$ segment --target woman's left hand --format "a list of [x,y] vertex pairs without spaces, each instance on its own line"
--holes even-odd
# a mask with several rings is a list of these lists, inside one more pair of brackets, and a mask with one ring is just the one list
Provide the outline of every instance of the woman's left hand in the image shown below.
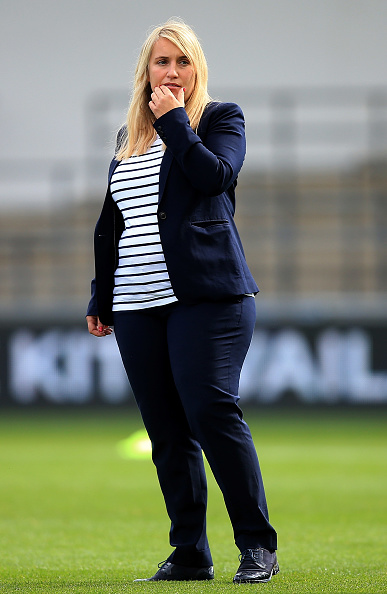
[[89,333],[94,335],[98,337],[109,336],[112,332],[112,328],[106,325],[102,324],[97,316],[92,316],[90,315],[86,317]]
[[164,85],[159,86],[161,87],[156,87],[151,95],[151,100],[149,103],[149,107],[157,119],[169,111],[176,108],[185,106],[184,97],[185,88],[180,88],[176,97],[168,87]]

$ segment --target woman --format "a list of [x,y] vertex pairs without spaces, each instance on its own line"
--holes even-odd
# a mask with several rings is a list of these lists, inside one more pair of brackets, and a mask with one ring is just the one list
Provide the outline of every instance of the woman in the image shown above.
[[245,156],[244,118],[236,104],[212,102],[207,92],[207,67],[202,49],[193,31],[181,21],[169,21],[152,31],[144,44],[138,61],[127,122],[118,135],[117,152],[110,166],[108,191],[95,232],[95,276],[87,317],[89,332],[99,337],[110,335],[113,324],[123,362],[152,445],[152,455],[171,522],[170,543],[175,549],[150,580],[211,580],[214,576],[211,554],[206,534],[207,487],[202,454],[203,450],[223,494],[242,560],[233,582],[266,582],[279,571],[276,556],[276,534],[269,522],[264,490],[258,461],[249,429],[237,404],[240,371],[250,343],[255,321],[254,295],[258,290],[245,261],[243,250],[233,219],[237,178]]

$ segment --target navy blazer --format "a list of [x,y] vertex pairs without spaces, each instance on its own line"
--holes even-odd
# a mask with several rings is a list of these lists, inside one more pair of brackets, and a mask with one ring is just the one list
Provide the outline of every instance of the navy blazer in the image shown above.
[[[247,293],[257,293],[258,288],[247,266],[241,241],[234,222],[235,204],[235,190],[238,175],[243,163],[246,150],[243,113],[238,105],[231,103],[210,102],[206,107],[196,132],[191,128],[185,108],[175,108],[154,121],[154,127],[167,147],[160,167],[158,218],[161,242],[172,287],[178,300],[185,303],[222,300]],[[102,211],[95,229],[94,242],[96,276],[92,283],[92,295],[86,315],[98,315],[103,324],[113,324],[112,309],[115,270],[118,262],[118,242],[124,228],[123,218],[110,193],[110,179],[119,161],[113,159],[109,168],[108,187]]]

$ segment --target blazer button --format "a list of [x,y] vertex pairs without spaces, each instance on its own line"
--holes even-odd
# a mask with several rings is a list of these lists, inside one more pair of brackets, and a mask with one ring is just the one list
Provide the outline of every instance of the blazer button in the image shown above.
[[164,211],[160,211],[162,212],[159,212],[159,217],[161,220],[165,220],[167,217],[166,213]]

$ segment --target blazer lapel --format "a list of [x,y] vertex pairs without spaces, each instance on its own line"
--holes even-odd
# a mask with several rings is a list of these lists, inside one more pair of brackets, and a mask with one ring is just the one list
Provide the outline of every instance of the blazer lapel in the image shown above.
[[[161,165],[160,171],[159,188],[159,203],[161,202],[165,188],[166,183],[170,168],[173,160],[173,156],[171,152],[167,148],[164,155]],[[207,125],[207,116],[211,110],[216,104],[215,102],[210,102],[207,106],[199,124],[197,133],[200,138],[205,134],[205,130]]]
[[160,169],[159,186],[159,197],[158,201],[160,204],[165,188],[166,182],[170,168],[172,163],[173,157],[172,153],[166,149],[162,160]]

